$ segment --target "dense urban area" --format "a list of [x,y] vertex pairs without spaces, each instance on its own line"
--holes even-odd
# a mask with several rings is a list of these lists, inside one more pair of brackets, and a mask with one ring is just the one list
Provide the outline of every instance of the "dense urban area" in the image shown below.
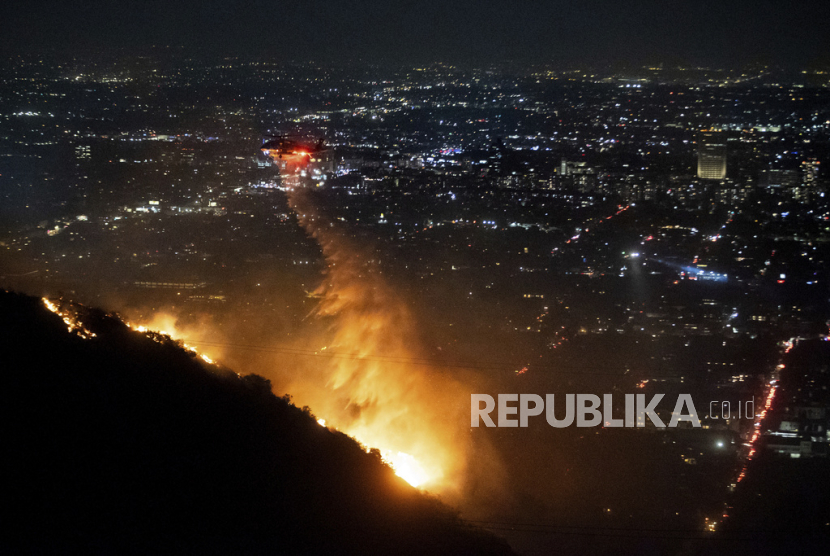
[[[517,552],[555,548],[610,553],[621,547],[665,553],[703,531],[726,553],[738,537],[785,543],[787,531],[806,536],[830,532],[826,502],[775,515],[781,486],[770,479],[791,476],[795,484],[827,483],[830,284],[830,70],[785,71],[767,65],[735,70],[667,66],[591,69],[514,65],[470,68],[439,64],[416,67],[276,62],[247,59],[185,60],[162,51],[146,56],[105,56],[99,60],[17,56],[6,60],[0,78],[0,287],[63,302],[99,307],[137,323],[159,326],[159,314],[201,351],[239,373],[266,376],[278,395],[289,393],[305,404],[295,373],[325,362],[331,316],[314,313],[332,260],[288,200],[287,189],[301,186],[327,225],[355,246],[353,258],[405,306],[410,358],[405,362],[467,384],[467,393],[604,393],[623,394],[666,395],[657,414],[668,423],[678,393],[692,394],[702,427],[554,428],[539,419],[526,428],[471,428],[466,434],[473,453],[493,453],[491,467],[481,464],[449,498],[468,520],[505,537]],[[259,148],[275,136],[322,145],[297,178]]]

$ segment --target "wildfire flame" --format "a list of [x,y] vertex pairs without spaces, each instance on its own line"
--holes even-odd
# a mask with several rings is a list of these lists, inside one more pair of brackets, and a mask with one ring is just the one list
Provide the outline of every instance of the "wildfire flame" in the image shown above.
[[[381,458],[400,477],[414,487],[418,487],[435,484],[437,480],[444,476],[439,463],[427,458],[426,466],[414,456],[406,452],[388,448],[380,448]],[[190,336],[184,331],[180,331],[173,321],[173,317],[163,314],[154,316],[153,322],[164,325],[163,329],[153,330],[154,326],[137,325],[129,322],[124,323],[133,330],[146,334],[153,339],[168,337],[181,342],[183,347],[209,364],[215,364],[214,360],[200,351],[192,345],[193,340],[184,341],[185,336]],[[316,422],[321,426],[343,431],[354,438],[363,445],[368,453],[373,447],[382,446],[397,446],[404,443],[386,440],[378,433],[377,424],[365,423],[359,426],[347,426],[343,429],[327,425],[327,419],[319,418]]]
[[[318,424],[349,434],[364,446],[378,448],[382,459],[404,480],[413,486],[449,496],[457,494],[469,444],[467,427],[469,395],[458,383],[433,369],[415,363],[413,356],[419,352],[413,339],[417,337],[407,305],[388,286],[373,262],[374,254],[341,234],[317,209],[306,188],[300,186],[298,171],[291,175],[289,171],[284,183],[290,205],[305,230],[319,242],[328,266],[323,283],[314,294],[320,301],[315,313],[316,321],[331,323],[324,357],[287,364],[284,358],[275,358],[273,367],[259,360],[248,362],[246,372],[254,372],[279,381],[279,388],[292,393],[297,405],[311,407],[320,418]],[[216,361],[216,342],[202,340],[210,327],[181,325],[172,314],[158,313],[138,323],[124,322],[132,329],[160,342],[172,339],[210,365]],[[85,337],[95,337],[70,315],[45,298],[44,305],[63,318],[69,329]]]
[[381,451],[383,461],[390,465],[397,475],[401,477],[411,485],[417,487],[429,481],[431,477],[427,472],[414,457],[403,452]]
[[76,315],[62,309],[57,305],[45,297],[42,300],[47,309],[60,317],[67,326],[69,333],[73,332],[82,338],[89,339],[96,337],[94,333],[85,328]]
[[153,330],[153,326],[138,325],[124,321],[129,328],[137,332],[146,334],[153,339],[168,337],[175,341],[179,341],[185,350],[197,356],[205,362],[211,365],[215,365],[216,361],[211,357],[201,351],[191,344],[185,341],[186,335],[178,331],[173,318],[165,314],[155,316],[155,321],[162,321],[164,328],[154,327],[158,330]]
[[402,478],[414,486],[447,493],[455,487],[464,459],[461,450],[468,399],[458,383],[433,370],[411,363],[418,348],[412,340],[417,337],[408,308],[383,279],[374,262],[375,254],[342,234],[318,209],[309,189],[300,186],[299,178],[289,175],[285,180],[289,203],[301,225],[320,244],[327,266],[324,283],[314,292],[319,301],[315,315],[331,324],[332,337],[326,348],[346,353],[349,357],[332,357],[321,367],[305,369],[319,377],[315,384],[303,379],[293,379],[290,389],[295,398],[326,417],[326,421],[365,445],[379,448],[383,460]]
[[[405,362],[409,355],[406,345],[408,314],[382,283],[371,278],[369,283],[351,283],[360,277],[348,274],[354,265],[332,260],[332,266],[343,270],[338,273],[329,272],[317,313],[321,318],[334,318],[334,336],[331,344],[319,349],[320,353],[349,356],[315,359],[308,368],[296,369],[285,389],[291,392],[297,405],[307,405],[324,418],[316,419],[319,425],[343,432],[358,441],[368,451],[378,447],[382,459],[400,477],[414,487],[445,491],[452,486],[447,475],[457,468],[458,457],[454,452],[459,443],[444,419],[449,413],[440,406],[454,407],[446,393],[453,391],[451,383],[437,380],[423,369]],[[208,342],[211,355],[204,354],[200,340],[206,336],[205,324],[192,327],[181,325],[173,314],[157,313],[141,324],[125,321],[130,328],[160,341],[167,337],[180,342],[184,348],[212,364],[215,347]],[[268,366],[254,369],[259,374],[269,376]],[[464,416],[451,417],[452,422],[459,425],[465,422]]]
[[[383,461],[392,467],[396,474],[416,488],[430,480],[430,475],[416,459],[411,455],[403,452],[390,450],[381,450],[381,456]],[[74,332],[86,339],[94,338],[96,335],[84,327],[82,322],[74,315],[67,311],[63,310],[45,296],[42,300],[47,309],[61,317],[70,332]],[[143,325],[135,325],[125,321],[128,327],[137,332],[146,334],[153,339],[165,336],[175,340],[177,335],[166,330],[154,331]],[[183,347],[188,351],[196,355],[209,364],[215,364],[214,360],[205,354],[199,353],[197,349],[186,343],[182,343]],[[318,419],[317,422],[322,426],[326,426],[326,419]]]

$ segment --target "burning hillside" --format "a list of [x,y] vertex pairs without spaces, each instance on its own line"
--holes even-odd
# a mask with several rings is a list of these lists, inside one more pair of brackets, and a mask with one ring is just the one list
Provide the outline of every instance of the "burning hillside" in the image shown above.
[[469,528],[444,506],[395,477],[376,452],[368,453],[344,434],[320,426],[308,410],[301,410],[271,393],[269,381],[253,375],[242,377],[214,366],[162,335],[133,331],[116,318],[99,311],[57,303],[49,307],[59,318],[45,311],[36,299],[0,292],[0,352],[6,380],[3,404],[11,414],[8,450],[11,467],[3,497],[14,516],[8,528],[31,550],[54,554],[80,548],[88,553],[138,552],[275,553],[507,553],[507,546],[485,533]]

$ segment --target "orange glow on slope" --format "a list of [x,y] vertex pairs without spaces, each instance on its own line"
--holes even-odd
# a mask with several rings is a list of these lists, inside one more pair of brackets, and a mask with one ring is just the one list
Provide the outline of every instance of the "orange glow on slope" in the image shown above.
[[160,313],[155,315],[146,325],[139,325],[124,320],[125,324],[131,329],[137,332],[145,334],[155,340],[159,341],[164,337],[169,337],[171,340],[180,342],[182,347],[187,351],[197,356],[205,362],[211,365],[217,365],[216,360],[188,342],[191,335],[187,330],[177,326],[175,317],[166,313]]
[[[66,325],[69,332],[73,332],[82,338],[87,339],[95,338],[96,334],[87,329],[78,317],[70,311],[63,309],[47,298],[45,296],[42,300],[47,309],[53,313],[61,317]],[[166,324],[166,329],[153,330],[143,325],[135,325],[128,322],[124,321],[127,326],[133,330],[147,335],[157,341],[162,341],[163,337],[168,337],[173,340],[181,341],[181,335],[176,333],[173,317],[166,315],[159,315],[154,320],[163,320]],[[213,365],[217,363],[206,354],[200,353],[192,346],[182,342],[184,349],[196,355],[207,363]],[[170,333],[168,330],[174,330]]]
[[[307,362],[307,368],[297,369],[286,388],[300,405],[307,405],[330,426],[348,434],[366,446],[379,448],[382,458],[401,477],[412,485],[446,493],[456,489],[465,458],[462,450],[467,432],[469,395],[453,380],[429,368],[411,363],[418,350],[413,340],[417,336],[407,306],[388,286],[373,263],[374,253],[350,240],[317,210],[309,190],[297,185],[287,188],[290,205],[304,229],[319,242],[327,265],[324,281],[315,293],[320,302],[313,315],[330,324],[331,337],[327,344],[328,349],[349,355]],[[289,176],[288,182],[299,180]]]
[[[381,449],[381,459],[395,471],[395,473],[414,487],[434,483],[443,476],[438,460],[427,459],[426,467],[411,454],[395,449]],[[216,362],[209,356],[199,352],[196,348],[184,342],[177,330],[174,317],[166,314],[159,314],[154,317],[153,322],[162,326],[152,326],[138,325],[122,321],[131,329],[148,337],[156,342],[179,341],[183,348],[212,366]],[[70,311],[61,309],[58,305],[44,297],[42,300],[47,309],[61,317],[70,333],[74,332],[84,339],[94,338],[96,335],[84,327],[80,319]],[[346,431],[364,444],[397,446],[402,445],[415,446],[412,442],[381,442],[367,441],[366,439],[382,441],[383,434],[379,434],[377,423],[373,426],[367,426],[365,423],[354,430]],[[326,426],[326,419],[317,419],[318,424]],[[368,452],[372,448],[366,448]]]
[[57,305],[45,297],[41,299],[48,310],[62,318],[62,319],[67,326],[69,332],[73,332],[82,338],[89,339],[96,337],[94,333],[85,328],[76,315],[71,314],[69,311],[63,310]]
[[414,457],[408,454],[401,452],[381,451],[383,461],[390,465],[397,475],[402,478],[414,487],[418,487],[428,482],[433,478],[429,474]]
[[[385,417],[379,417],[374,425],[367,423],[368,419],[330,419],[330,415],[338,413],[332,409],[321,410],[319,409],[343,403],[339,397],[345,384],[337,381],[335,389],[337,402],[330,400],[332,383],[324,381],[313,387],[305,382],[298,386],[295,397],[298,406],[309,405],[319,414],[325,414],[327,418],[316,419],[319,425],[346,433],[354,438],[364,446],[367,452],[375,447],[379,448],[382,460],[392,468],[396,474],[413,486],[435,486],[444,475],[443,470],[444,464],[439,458],[427,457],[423,461],[404,450],[411,450],[414,445],[416,453],[432,451],[419,447],[416,443],[387,438],[396,436],[394,431],[379,433],[377,424],[385,422]],[[210,364],[215,364],[214,359],[192,345],[200,343],[189,338],[197,338],[205,334],[200,328],[192,331],[185,327],[177,326],[175,316],[161,312],[153,316],[146,326],[126,322],[128,327],[157,341],[161,341],[166,337],[181,342],[182,347]],[[347,406],[339,408],[346,413],[353,413],[355,408]],[[369,397],[364,395],[357,398],[365,404]],[[346,361],[345,364],[355,364],[355,361]],[[375,374],[378,370],[372,369],[369,374]],[[372,363],[381,366],[385,363]],[[348,423],[348,427],[341,424]]]
[[[297,407],[308,406],[318,418],[319,425],[351,435],[368,450],[377,447],[383,460],[403,479],[414,486],[449,496],[457,492],[465,462],[464,447],[468,445],[469,395],[458,383],[433,369],[412,362],[413,356],[419,354],[414,326],[406,304],[394,294],[370,262],[376,256],[339,234],[329,221],[320,216],[296,176],[288,175],[284,179],[290,203],[305,230],[319,242],[328,265],[323,283],[313,295],[320,301],[313,315],[316,321],[330,324],[324,348],[314,349],[332,356],[287,361],[283,356],[270,362],[257,361],[246,368],[246,372],[254,372],[273,380],[280,392],[290,392]],[[216,335],[225,335],[206,321],[191,326],[182,324],[173,314],[158,313],[129,326],[148,335],[161,334],[182,342],[183,346],[209,362],[223,355],[216,352]]]

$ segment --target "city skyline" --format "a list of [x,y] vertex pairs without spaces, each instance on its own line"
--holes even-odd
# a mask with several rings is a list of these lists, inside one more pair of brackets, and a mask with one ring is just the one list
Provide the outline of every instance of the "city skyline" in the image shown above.
[[79,8],[46,2],[40,9],[4,5],[0,90],[0,363],[12,407],[9,486],[14,528],[33,553],[141,553],[548,554],[635,556],[643,554],[825,554],[830,528],[830,70],[820,64],[827,38],[816,35],[826,8],[775,3],[647,2],[632,6],[527,2],[510,9],[490,3],[225,4],[209,0],[199,5],[92,3]]

